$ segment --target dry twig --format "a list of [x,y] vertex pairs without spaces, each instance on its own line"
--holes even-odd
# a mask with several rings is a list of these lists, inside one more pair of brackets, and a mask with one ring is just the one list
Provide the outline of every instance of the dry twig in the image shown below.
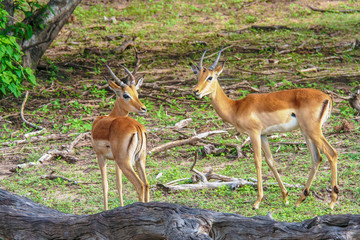
[[76,144],[81,140],[87,136],[90,135],[90,131],[86,133],[82,133],[73,140],[68,146],[68,147],[63,150],[56,150],[58,149],[48,151],[47,153],[43,155],[35,162],[30,162],[16,165],[16,166],[10,169],[11,172],[18,172],[19,169],[22,169],[27,168],[33,166],[39,165],[56,157],[61,157],[65,158],[68,163],[74,163],[78,161],[78,160],[74,155],[73,157],[74,152],[73,149]]
[[57,175],[53,175],[52,174],[48,175],[45,175],[41,176],[41,179],[48,179],[50,180],[61,179],[65,181],[69,182],[75,185],[78,185],[78,182],[74,180],[72,180],[68,178],[61,176]]
[[25,97],[21,107],[21,112],[20,114],[21,118],[25,124],[26,124],[36,129],[42,130],[46,129],[44,128],[31,123],[24,118],[24,110],[26,102],[28,98],[29,93],[30,92],[26,91]]
[[307,7],[312,10],[314,11],[323,12],[339,13],[349,13],[360,12],[360,9],[356,9],[340,10],[334,10],[326,9],[328,10],[321,9],[308,5]]
[[178,146],[186,145],[187,144],[191,144],[201,139],[209,136],[215,134],[223,133],[227,133],[227,131],[221,130],[215,130],[217,131],[212,131],[199,134],[196,135],[186,139],[178,140],[166,143],[156,147],[152,148],[148,153],[150,155],[152,155],[159,152],[164,151],[171,148]]

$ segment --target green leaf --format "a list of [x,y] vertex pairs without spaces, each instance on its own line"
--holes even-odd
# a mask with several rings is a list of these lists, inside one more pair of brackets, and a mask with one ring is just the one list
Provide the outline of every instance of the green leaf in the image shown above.
[[36,79],[33,73],[33,70],[30,68],[25,68],[24,70],[27,75],[27,77],[30,83],[34,85],[36,85]]

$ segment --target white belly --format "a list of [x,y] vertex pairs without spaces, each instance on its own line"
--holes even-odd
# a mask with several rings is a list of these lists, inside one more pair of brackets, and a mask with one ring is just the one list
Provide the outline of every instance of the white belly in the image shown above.
[[262,135],[263,134],[279,133],[288,132],[299,128],[299,126],[298,121],[296,117],[291,117],[289,122],[288,120],[288,122],[276,125],[273,125],[268,127],[262,131]]

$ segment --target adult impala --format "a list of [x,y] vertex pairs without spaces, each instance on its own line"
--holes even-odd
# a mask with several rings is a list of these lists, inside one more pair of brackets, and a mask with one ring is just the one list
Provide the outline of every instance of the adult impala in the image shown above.
[[217,66],[221,53],[220,51],[215,61],[211,67],[207,68],[203,67],[203,61],[206,51],[202,55],[199,66],[193,64],[192,69],[198,78],[198,82],[193,91],[196,96],[200,98],[208,95],[217,113],[221,118],[235,127],[238,132],[248,134],[250,138],[254,153],[254,158],[257,174],[257,180],[258,192],[257,199],[254,204],[254,208],[257,209],[263,197],[261,162],[261,149],[263,150],[266,161],[273,173],[281,189],[282,195],[286,205],[288,202],[287,198],[288,194],[278,173],[272,156],[267,138],[267,134],[286,132],[294,130],[299,128],[304,136],[311,155],[312,163],[312,167],[303,191],[296,203],[298,207],[309,194],[309,189],[322,160],[319,150],[323,152],[330,162],[331,174],[331,181],[332,189],[330,207],[332,210],[337,200],[339,191],[337,183],[337,152],[327,141],[322,134],[321,127],[330,115],[332,105],[332,101],[331,97],[320,91],[313,89],[296,89],[264,94],[251,94],[239,100],[233,100],[228,98],[220,86],[217,78],[223,70],[223,65]]
[[[94,121],[91,132],[92,136],[92,144],[97,156],[102,178],[102,184],[105,210],[108,210],[108,187],[106,163],[106,159],[115,160],[116,164],[116,184],[120,199],[121,206],[123,206],[122,187],[122,172],[135,187],[140,202],[149,202],[149,185],[147,181],[145,170],[146,150],[147,137],[145,127],[137,121],[127,116],[129,112],[134,112],[140,114],[146,114],[146,108],[139,100],[137,91],[141,86],[143,79],[141,78],[136,82],[135,78],[131,72],[123,66],[130,79],[130,84],[127,84],[118,79],[111,69],[106,65],[110,74],[115,81],[108,81],[109,86],[116,94],[116,100],[114,108],[109,116],[100,116]],[[136,174],[133,168],[134,163],[136,167],[139,175]]]

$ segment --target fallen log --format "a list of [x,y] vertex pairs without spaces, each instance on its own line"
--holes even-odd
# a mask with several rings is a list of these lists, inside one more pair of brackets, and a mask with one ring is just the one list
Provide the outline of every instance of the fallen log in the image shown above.
[[36,203],[24,197],[13,194],[4,190],[0,189],[0,238],[9,239],[121,239],[125,240],[130,239],[179,240],[194,239],[207,240],[214,239],[218,240],[223,239],[357,239],[360,235],[360,215],[329,215],[321,216],[301,222],[279,222],[273,219],[271,215],[265,216],[246,217],[236,214],[224,213],[201,209],[197,209],[175,204],[155,202],[145,203],[137,203],[90,215],[80,215],[66,214]]

